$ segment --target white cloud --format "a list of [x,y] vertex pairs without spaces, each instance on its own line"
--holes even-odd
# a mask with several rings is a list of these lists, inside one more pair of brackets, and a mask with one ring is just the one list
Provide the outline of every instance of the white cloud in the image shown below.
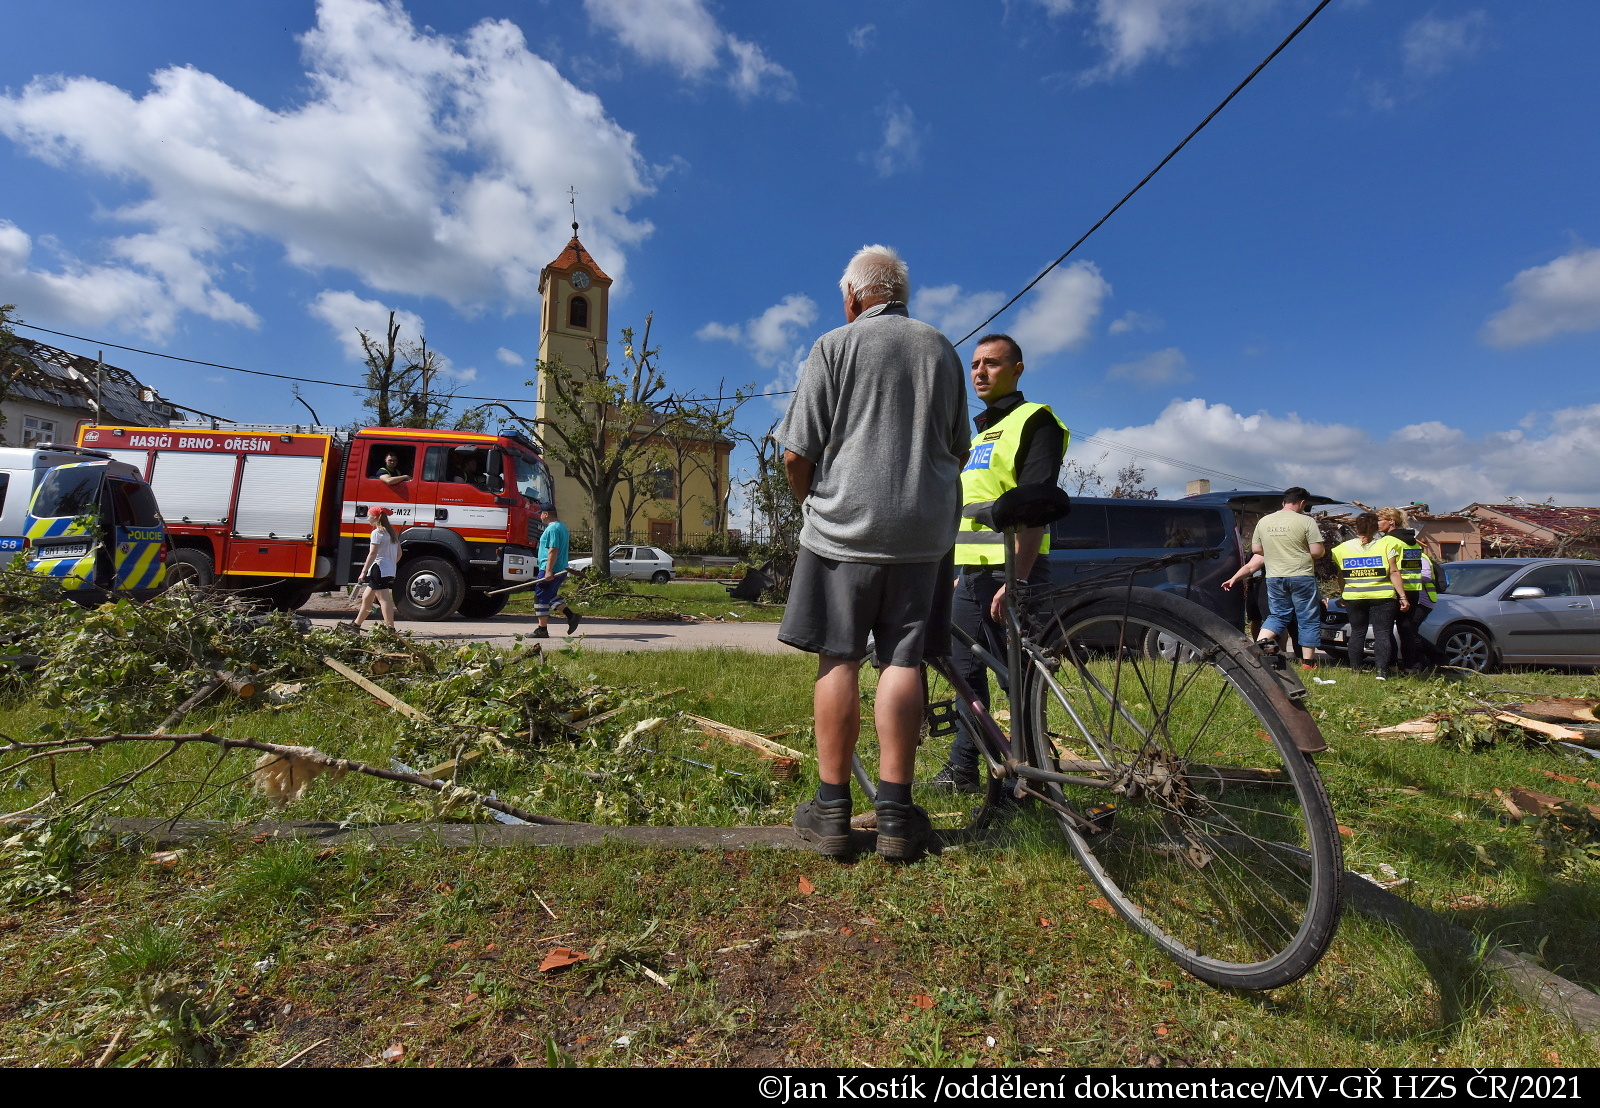
[[55,270],[32,267],[33,238],[10,221],[0,220],[0,302],[16,302],[24,315],[95,327],[117,322],[157,339],[170,333],[181,311],[192,310],[219,320],[257,327],[260,319],[248,307],[209,286],[209,270],[187,271],[156,243],[138,235],[112,244],[113,253],[127,259],[133,265],[91,265],[67,256]]
[[1138,331],[1145,332],[1159,330],[1164,326],[1164,321],[1153,313],[1143,313],[1130,310],[1111,323],[1107,330],[1109,335],[1118,335]]
[[1016,323],[1008,330],[1029,357],[1054,354],[1062,350],[1080,348],[1091,336],[1093,325],[1112,289],[1095,264],[1088,261],[1078,261],[1051,271],[1024,299]]
[[[710,321],[697,332],[697,338],[708,341],[729,341],[742,346],[763,366],[772,366],[797,352],[796,344],[802,334],[817,320],[817,305],[804,294],[791,294],[756,317],[741,324],[728,325]],[[804,360],[806,347],[798,347],[799,359]]]
[[881,177],[889,177],[899,172],[915,168],[920,162],[922,131],[911,108],[896,93],[878,111],[884,121],[882,143],[868,159]]
[[[1270,488],[1300,484],[1319,494],[1376,504],[1424,501],[1438,511],[1454,509],[1474,501],[1495,502],[1512,495],[1571,504],[1600,503],[1600,404],[1554,411],[1537,419],[1538,432],[1513,428],[1476,437],[1436,421],[1402,427],[1383,440],[1348,424],[1308,422],[1295,414],[1239,413],[1227,405],[1197,399],[1173,400],[1151,424],[1096,430],[1096,437],[1241,476]],[[1169,494],[1200,473],[1195,468],[1142,458],[1149,480]],[[1229,483],[1212,479],[1219,489]]]
[[989,291],[966,293],[960,286],[952,284],[918,289],[914,291],[909,307],[911,315],[936,327],[954,342],[984,321],[1006,301],[1005,293]]
[[514,366],[526,364],[523,356],[517,352],[504,347],[499,347],[495,353],[496,358],[504,364]]
[[1113,365],[1106,373],[1107,381],[1125,381],[1143,390],[1178,383],[1192,379],[1193,375],[1188,369],[1187,359],[1177,347],[1157,351],[1139,360]]
[[1600,327],[1600,248],[1579,248],[1544,265],[1522,270],[1507,286],[1511,301],[1509,305],[1489,318],[1480,333],[1484,341],[1499,348],[1507,349],[1544,341],[1564,333],[1589,331]]
[[877,28],[874,24],[869,23],[853,28],[846,36],[848,44],[859,54],[867,52],[872,47]]
[[686,77],[698,77],[718,64],[718,54],[724,34],[701,0],[583,0],[590,20],[615,34],[619,41],[645,60],[670,65]]
[[[382,344],[385,340],[391,309],[380,301],[365,299],[350,291],[323,290],[307,307],[310,314],[328,324],[350,360],[360,362],[366,359],[358,331],[364,331],[376,342]],[[405,343],[416,342],[426,335],[424,321],[415,313],[399,309],[395,314],[395,321],[400,327],[399,341]]]
[[607,30],[644,61],[670,66],[686,79],[700,79],[721,66],[721,55],[725,49],[733,62],[728,84],[741,96],[748,98],[767,92],[783,100],[793,94],[794,78],[788,70],[768,58],[761,48],[723,30],[702,0],[584,0],[585,9],[593,23]]
[[[608,118],[599,99],[578,89],[527,48],[520,30],[507,20],[483,20],[459,39],[416,28],[401,6],[372,0],[320,0],[316,26],[299,39],[308,66],[306,98],[292,109],[273,110],[193,67],[171,67],[153,74],[151,90],[139,97],[94,78],[36,78],[18,94],[0,95],[0,132],[40,159],[130,182],[146,196],[110,214],[144,230],[111,246],[129,264],[116,279],[127,289],[143,274],[164,289],[169,307],[245,322],[254,315],[216,288],[216,260],[252,236],[280,244],[290,262],[307,270],[344,269],[378,291],[439,296],[467,312],[492,303],[517,308],[535,303],[538,273],[569,237],[565,189],[575,184],[583,201],[586,243],[615,277],[626,269],[624,249],[649,233],[650,226],[625,214],[651,187],[633,136]],[[135,302],[121,315],[138,326],[160,314]]]
[[735,61],[735,67],[729,78],[729,85],[742,98],[749,99],[766,92],[778,99],[789,99],[794,95],[795,79],[787,69],[767,58],[759,46],[742,40],[731,34],[727,36],[727,46]]
[[1480,9],[1455,18],[1443,18],[1430,14],[1419,19],[1408,28],[1402,41],[1405,69],[1412,77],[1430,77],[1444,72],[1458,61],[1471,57],[1482,48],[1488,15]]
[[1153,59],[1175,60],[1188,46],[1224,33],[1237,33],[1250,27],[1279,5],[1279,0],[1095,0],[1076,3],[1071,0],[1034,0],[1050,17],[1063,17],[1092,9],[1093,29],[1086,33],[1106,51],[1103,62],[1080,76],[1087,83],[1122,76]]

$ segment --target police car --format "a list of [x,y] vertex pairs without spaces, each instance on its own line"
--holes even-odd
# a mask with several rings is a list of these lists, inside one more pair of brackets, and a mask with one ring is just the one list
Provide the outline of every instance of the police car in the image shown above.
[[166,529],[153,494],[136,467],[96,451],[51,445],[34,450],[0,450],[0,472],[4,477],[4,502],[0,504],[0,549],[23,553],[28,572],[49,578],[64,597],[92,604],[118,595],[145,600],[164,589],[168,548]]

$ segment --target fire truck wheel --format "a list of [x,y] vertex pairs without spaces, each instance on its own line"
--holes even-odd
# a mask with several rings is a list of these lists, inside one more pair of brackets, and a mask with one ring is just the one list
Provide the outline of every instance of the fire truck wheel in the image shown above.
[[310,586],[282,586],[273,594],[271,601],[273,608],[279,611],[293,612],[305,606],[309,601],[315,590]]
[[466,593],[466,583],[458,567],[451,561],[438,557],[421,557],[402,563],[393,592],[398,615],[403,619],[415,621],[435,621],[447,618],[457,611]]
[[487,619],[498,615],[506,606],[510,598],[510,594],[488,595],[482,592],[470,592],[462,602],[458,611],[461,616],[474,619]]
[[166,581],[168,589],[186,581],[196,587],[205,587],[214,584],[216,580],[214,561],[209,553],[191,548],[182,547],[172,550],[167,560]]

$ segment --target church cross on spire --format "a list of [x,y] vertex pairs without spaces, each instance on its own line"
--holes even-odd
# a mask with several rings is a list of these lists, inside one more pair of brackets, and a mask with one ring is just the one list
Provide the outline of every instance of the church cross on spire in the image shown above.
[[571,225],[574,237],[578,235],[579,225],[576,215],[575,196],[576,198],[575,188],[569,184],[569,201],[572,210],[573,220]]

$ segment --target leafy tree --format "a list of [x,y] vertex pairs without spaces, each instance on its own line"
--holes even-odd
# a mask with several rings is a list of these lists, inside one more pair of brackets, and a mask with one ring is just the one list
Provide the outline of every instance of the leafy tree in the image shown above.
[[776,592],[785,596],[799,548],[799,537],[803,522],[802,506],[790,487],[783,461],[783,449],[774,436],[780,421],[776,421],[759,438],[744,432],[734,432],[734,437],[748,445],[754,454],[755,472],[741,483],[751,514],[753,539],[773,565]]
[[[677,428],[669,445],[674,456],[678,498],[678,519],[684,519],[687,506],[683,490],[688,476],[697,471],[705,475],[711,490],[710,502],[705,506],[705,522],[716,535],[727,531],[729,490],[725,469],[719,459],[718,443],[729,437],[738,411],[754,392],[754,385],[748,385],[725,395],[725,380],[720,380],[713,397],[701,401],[680,403],[676,409]],[[680,534],[680,543],[687,537]]]
[[649,347],[653,314],[646,316],[642,341],[636,345],[631,327],[621,332],[624,355],[621,367],[602,361],[597,343],[589,341],[592,369],[575,371],[559,359],[538,364],[538,371],[546,380],[549,415],[538,421],[547,458],[562,465],[588,496],[591,505],[594,540],[594,567],[600,574],[609,575],[609,539],[612,529],[612,506],[618,488],[628,482],[646,481],[655,457],[678,426],[674,417],[660,413],[678,403],[666,393],[666,382],[658,367],[659,350]]
[[1127,499],[1155,499],[1160,496],[1157,488],[1144,486],[1146,475],[1144,468],[1131,461],[1108,478],[1101,469],[1109,455],[1103,454],[1091,465],[1074,459],[1064,460],[1057,483],[1071,494],[1082,496],[1098,496]]
[[444,425],[455,399],[453,391],[436,388],[436,379],[443,369],[442,361],[436,352],[429,349],[425,337],[414,343],[400,342],[400,326],[391,310],[383,341],[379,341],[362,329],[356,328],[366,356],[366,390],[361,403],[373,411],[376,425],[388,427],[432,428]]

